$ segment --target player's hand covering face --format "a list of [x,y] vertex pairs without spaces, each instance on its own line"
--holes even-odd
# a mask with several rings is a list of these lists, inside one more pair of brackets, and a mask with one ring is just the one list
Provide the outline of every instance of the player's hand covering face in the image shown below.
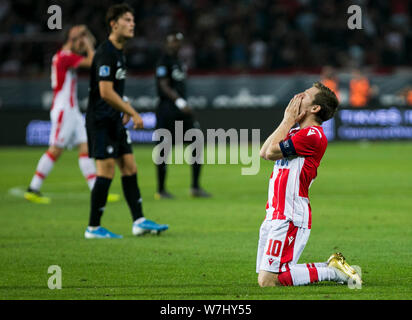
[[71,41],[71,49],[74,53],[81,54],[84,49],[83,37],[85,36],[85,27],[82,25],[78,25],[73,27],[72,27],[69,34],[69,41]]
[[299,94],[295,95],[290,101],[285,111],[284,116],[285,119],[293,121],[293,123],[296,123],[303,119],[306,113],[306,110],[301,110],[301,106],[304,96],[303,92]]

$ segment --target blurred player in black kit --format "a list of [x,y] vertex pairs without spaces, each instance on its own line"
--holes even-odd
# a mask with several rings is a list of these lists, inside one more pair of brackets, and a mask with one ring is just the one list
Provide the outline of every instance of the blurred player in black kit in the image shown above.
[[159,233],[168,229],[168,225],[161,225],[144,218],[142,208],[142,201],[137,181],[137,169],[132,150],[130,136],[124,125],[131,119],[134,129],[143,127],[143,122],[140,116],[124,98],[124,91],[126,75],[125,57],[123,51],[126,42],[134,36],[134,13],[132,8],[126,4],[119,4],[109,8],[106,19],[110,30],[110,35],[97,49],[92,63],[89,93],[89,102],[86,117],[86,124],[90,156],[96,159],[97,177],[91,196],[91,205],[89,225],[85,232],[86,239],[97,238],[118,238],[122,237],[100,226],[100,222],[106,203],[107,196],[115,171],[115,165],[119,167],[121,174],[122,189],[133,219],[132,232],[135,236],[148,232]]
[[[183,128],[184,132],[193,128],[199,127],[197,121],[195,121],[192,110],[186,100],[186,69],[178,58],[178,54],[183,40],[183,36],[180,32],[167,35],[166,40],[164,53],[157,65],[156,70],[156,84],[159,101],[156,114],[157,124],[156,129],[165,129],[169,130],[172,136],[171,144],[175,144],[175,121],[183,121]],[[196,161],[192,165],[192,172],[191,195],[194,197],[209,197],[212,196],[200,187],[199,182],[201,164]],[[158,199],[173,198],[174,196],[166,191],[165,185],[166,175],[166,163],[157,164],[157,177],[158,181],[157,192],[154,197]],[[160,156],[167,158],[164,153]],[[163,150],[163,152],[171,152],[167,151]],[[201,155],[196,155],[197,158]]]

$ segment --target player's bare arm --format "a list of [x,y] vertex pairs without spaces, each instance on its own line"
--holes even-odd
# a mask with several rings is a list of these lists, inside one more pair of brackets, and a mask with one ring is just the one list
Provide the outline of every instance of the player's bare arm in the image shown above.
[[266,160],[270,160],[274,161],[283,158],[283,154],[280,148],[279,144],[286,136],[291,128],[304,117],[305,113],[304,111],[300,111],[300,106],[303,98],[303,94],[297,94],[292,98],[287,107],[285,111],[283,120],[278,127],[265,142],[262,147],[260,151],[260,156]]
[[120,111],[130,116],[134,124],[133,128],[135,129],[139,128],[143,128],[143,121],[140,116],[129,103],[124,101],[116,92],[113,87],[113,81],[99,81],[99,89],[101,98],[107,102],[111,106],[115,109]]

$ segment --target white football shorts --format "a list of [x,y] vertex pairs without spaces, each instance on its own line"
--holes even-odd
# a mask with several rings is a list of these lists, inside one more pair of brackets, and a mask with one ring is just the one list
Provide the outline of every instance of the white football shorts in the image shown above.
[[77,108],[55,108],[50,112],[51,124],[51,129],[49,141],[49,146],[56,146],[61,148],[70,147],[76,146],[82,143],[87,143],[87,135],[86,131],[84,118],[80,112]]
[[291,266],[296,264],[306,245],[310,234],[310,229],[297,227],[294,225],[292,221],[286,219],[284,220],[265,220],[260,227],[256,266],[256,271],[258,274],[261,269],[269,272],[278,273],[287,271]]

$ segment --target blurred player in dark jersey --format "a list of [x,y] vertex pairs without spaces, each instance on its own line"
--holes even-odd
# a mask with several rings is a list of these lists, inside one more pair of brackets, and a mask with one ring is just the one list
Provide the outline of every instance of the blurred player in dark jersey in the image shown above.
[[94,57],[91,69],[89,101],[86,117],[86,124],[90,156],[96,159],[97,177],[91,196],[91,207],[89,225],[85,232],[85,238],[121,238],[122,236],[115,234],[100,226],[101,219],[106,203],[107,196],[115,171],[116,163],[119,168],[122,176],[121,180],[123,192],[133,218],[132,232],[135,236],[149,232],[158,233],[168,229],[168,225],[160,225],[143,217],[142,201],[137,181],[137,170],[132,150],[130,135],[124,126],[131,118],[134,129],[143,127],[143,122],[140,116],[124,98],[124,91],[126,75],[125,57],[123,51],[126,42],[134,36],[134,11],[128,4],[119,4],[109,8],[106,19],[110,30],[109,38],[99,46]]
[[[178,58],[178,53],[184,36],[180,32],[175,34],[169,34],[166,39],[165,51],[158,63],[156,69],[156,84],[159,101],[156,114],[157,124],[156,129],[168,129],[173,137],[170,146],[176,142],[174,138],[175,134],[175,121],[182,121],[184,133],[190,129],[199,127],[197,121],[195,121],[192,110],[186,100],[186,68]],[[173,198],[173,195],[166,191],[165,183],[166,179],[166,163],[157,164],[157,192],[154,197],[158,199]],[[199,182],[201,164],[196,161],[192,165],[192,172],[191,195],[195,197],[209,197],[212,196],[200,187]],[[169,153],[171,149],[163,150],[161,157],[164,159],[168,157],[163,152]],[[195,155],[198,159],[201,155]],[[162,139],[159,143],[164,141]]]

